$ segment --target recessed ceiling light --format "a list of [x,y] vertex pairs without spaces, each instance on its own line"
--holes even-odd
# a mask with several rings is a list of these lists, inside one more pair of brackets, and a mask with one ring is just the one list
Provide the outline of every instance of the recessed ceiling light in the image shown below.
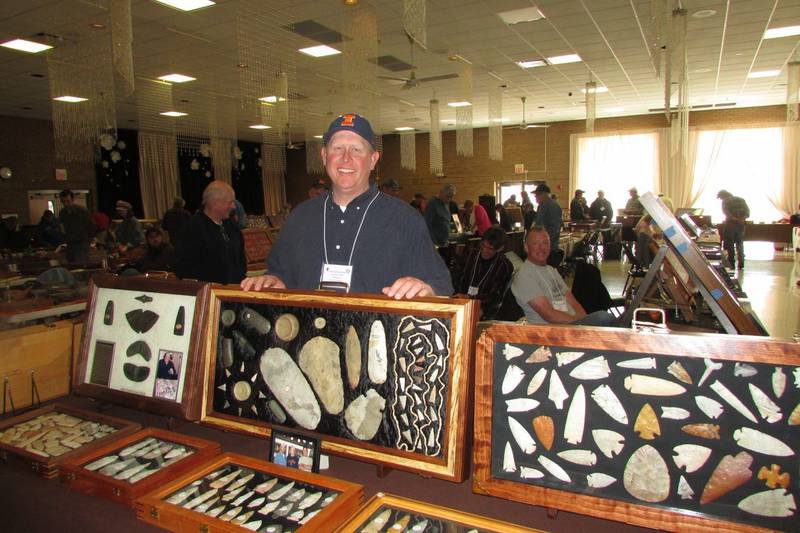
[[286,100],[285,98],[272,95],[273,96],[268,96],[260,98],[258,99],[261,101],[267,103],[273,103],[282,102]]
[[[590,93],[604,93],[608,92],[608,88],[604,86],[598,86],[588,91]],[[583,88],[582,90],[581,88],[581,92],[585,94],[587,93],[587,89]]]
[[691,16],[694,18],[707,18],[712,16],[716,14],[717,12],[716,10],[712,9],[700,9],[698,10],[693,12]]
[[241,69],[244,69],[248,68],[248,65],[243,63],[237,63],[237,67]]
[[753,79],[760,78],[775,77],[780,74],[780,70],[765,70],[763,71],[753,71],[748,74],[747,78]]
[[0,44],[0,46],[20,51],[31,53],[36,53],[53,48],[52,46],[22,39],[14,39]]
[[313,137],[316,139],[323,139],[323,135],[314,135]]
[[172,73],[167,75],[161,76],[157,79],[168,82],[175,83],[183,83],[197,80],[196,78],[176,73]]
[[554,65],[571,63],[583,61],[578,54],[568,54],[564,55],[549,57],[547,59],[548,63]]
[[94,22],[89,24],[89,28],[96,30],[101,30],[106,28],[106,25],[98,22]]
[[504,117],[500,118],[494,118],[489,122],[496,123],[502,123],[508,121],[508,119]]
[[255,125],[251,125],[248,127],[252,129],[261,130],[269,129],[272,127],[267,125],[261,124],[253,124]]
[[771,28],[767,30],[764,35],[764,39],[768,39],[785,37],[790,36],[800,35],[800,25],[795,25],[797,26],[792,26],[776,28]]
[[184,11],[190,11],[210,6],[215,4],[215,2],[210,0],[155,0],[159,3]]
[[459,101],[455,102],[449,102],[446,104],[450,107],[458,108],[459,107],[467,107],[472,105],[470,102],[466,101]]
[[168,112],[163,112],[159,113],[160,115],[172,117],[182,117],[187,115],[187,113],[176,111],[166,111]]
[[712,71],[712,69],[710,68],[699,68],[694,70],[694,73],[708,73]]
[[539,20],[546,17],[535,7],[532,6],[523,8],[510,10],[498,13],[498,16],[508,25]]
[[545,66],[547,64],[544,60],[536,59],[537,60],[519,61],[516,64],[524,69],[532,68],[541,66]]
[[608,113],[617,113],[622,112],[624,111],[624,107],[608,107],[610,108],[605,108],[605,110],[604,111]]
[[341,53],[340,51],[326,45],[320,45],[299,49],[298,51],[302,53],[316,58],[329,56],[334,55]]
[[76,103],[83,102],[88,100],[87,98],[64,95],[65,96],[54,97],[53,100],[62,101],[60,102]]
[[413,131],[414,129],[413,127],[409,127],[405,126],[406,127],[398,127],[394,128],[396,132],[397,131],[400,132]]

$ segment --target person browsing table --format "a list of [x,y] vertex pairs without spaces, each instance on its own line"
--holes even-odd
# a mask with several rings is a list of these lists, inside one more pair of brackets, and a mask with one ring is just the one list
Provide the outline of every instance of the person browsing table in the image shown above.
[[411,206],[398,199],[380,192],[370,181],[370,174],[381,156],[375,149],[374,135],[368,120],[356,114],[347,114],[334,119],[323,138],[322,159],[331,182],[331,191],[305,201],[296,207],[285,222],[267,261],[267,274],[244,279],[240,286],[245,290],[259,290],[269,288],[329,289],[353,292],[381,293],[396,299],[435,295],[451,295],[453,290],[449,272],[434,247],[423,219]]

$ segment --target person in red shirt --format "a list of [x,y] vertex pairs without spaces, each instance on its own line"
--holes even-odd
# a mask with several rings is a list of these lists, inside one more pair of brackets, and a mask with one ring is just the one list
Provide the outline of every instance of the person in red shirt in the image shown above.
[[490,228],[492,224],[484,207],[480,204],[476,204],[471,200],[466,200],[464,203],[464,211],[465,219],[468,221],[469,227],[473,229],[478,236],[482,236],[486,230]]

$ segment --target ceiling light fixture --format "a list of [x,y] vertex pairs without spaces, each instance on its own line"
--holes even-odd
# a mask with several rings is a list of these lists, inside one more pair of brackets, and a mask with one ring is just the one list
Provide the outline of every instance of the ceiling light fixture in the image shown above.
[[415,129],[412,127],[404,126],[402,127],[398,127],[394,128],[395,130],[396,131],[401,132],[412,131]]
[[210,0],[156,0],[156,2],[184,11],[191,11],[213,5],[217,2]]
[[0,46],[28,53],[36,53],[53,48],[52,46],[22,39],[14,39],[0,44]]
[[274,95],[270,95],[272,96],[267,96],[259,98],[258,100],[265,103],[273,103],[282,102],[286,100],[285,98],[276,96]]
[[359,1],[360,0],[343,0],[343,4],[346,6],[354,6],[358,5]]
[[770,39],[777,38],[800,35],[800,24],[795,26],[791,26],[775,28],[771,28],[767,30],[764,35],[764,39]]
[[449,102],[446,104],[450,107],[456,108],[461,107],[467,107],[472,105],[470,102],[466,101],[458,101],[454,102]]
[[711,17],[717,14],[717,11],[713,9],[700,9],[693,12],[691,16],[698,19]]
[[775,77],[780,74],[780,70],[766,70],[762,71],[753,71],[748,74],[746,78],[753,79]]
[[272,127],[264,124],[253,124],[255,125],[250,125],[249,128],[257,130],[264,130],[269,129]]
[[323,135],[314,135],[313,137],[316,139],[323,139]]
[[554,56],[546,58],[548,63],[554,65],[573,63],[577,62],[581,62],[582,60],[578,54],[568,54],[566,55]]
[[89,24],[89,28],[96,30],[101,30],[106,28],[106,25],[101,23],[95,22]]
[[497,14],[505,23],[509,25],[540,20],[545,18],[544,14],[542,14],[540,10],[532,6],[523,8],[510,10],[497,13]]
[[619,113],[624,111],[624,107],[609,107],[611,108],[606,108],[603,110],[607,113]]
[[86,98],[73,96],[65,95],[53,98],[53,100],[70,103],[76,103],[83,102],[89,100]]
[[197,80],[196,78],[176,73],[172,73],[167,75],[161,76],[157,79],[164,81],[174,83],[183,83]]
[[[604,86],[599,86],[597,87],[588,91],[591,93],[595,93],[595,94],[608,92],[608,88]],[[587,90],[588,89],[584,88],[580,90],[583,94],[587,94]]]
[[168,112],[163,112],[159,113],[160,115],[172,117],[180,117],[187,116],[187,113],[176,111],[166,111]]
[[534,60],[520,61],[516,62],[517,65],[524,69],[533,68],[541,66],[545,66],[548,64],[543,60],[538,59]]
[[317,58],[340,54],[341,52],[329,46],[325,45],[320,45],[299,49],[298,51],[306,55]]

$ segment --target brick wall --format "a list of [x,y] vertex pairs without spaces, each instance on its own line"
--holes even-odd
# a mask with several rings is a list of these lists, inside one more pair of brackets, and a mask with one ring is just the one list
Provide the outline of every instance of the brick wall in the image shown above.
[[0,122],[0,165],[12,168],[13,176],[10,180],[0,180],[0,213],[16,213],[20,218],[20,223],[25,225],[29,222],[27,191],[43,189],[91,189],[94,196],[96,189],[95,170],[93,164],[66,164],[68,181],[55,181],[56,165],[52,125],[50,121],[1,116]]

